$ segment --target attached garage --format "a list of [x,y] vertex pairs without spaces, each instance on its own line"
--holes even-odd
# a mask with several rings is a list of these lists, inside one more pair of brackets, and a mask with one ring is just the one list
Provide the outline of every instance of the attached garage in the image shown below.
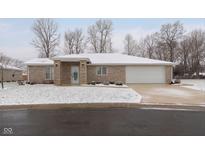
[[166,66],[126,66],[126,83],[166,83]]

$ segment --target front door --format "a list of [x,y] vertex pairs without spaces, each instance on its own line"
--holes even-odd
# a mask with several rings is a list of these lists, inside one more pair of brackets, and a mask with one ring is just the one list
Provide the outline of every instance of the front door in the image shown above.
[[79,67],[77,66],[71,66],[71,84],[79,84]]

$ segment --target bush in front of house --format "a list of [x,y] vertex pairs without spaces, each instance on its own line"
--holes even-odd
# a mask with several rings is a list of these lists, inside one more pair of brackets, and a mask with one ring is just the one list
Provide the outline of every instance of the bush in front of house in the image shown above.
[[118,80],[115,84],[115,85],[122,86],[123,84],[123,82],[119,81]]
[[110,84],[115,84],[115,82],[113,81],[109,81]]
[[97,83],[95,81],[90,81],[92,82],[89,84],[94,85]]
[[111,83],[108,81],[104,81],[103,84],[105,85],[109,85]]

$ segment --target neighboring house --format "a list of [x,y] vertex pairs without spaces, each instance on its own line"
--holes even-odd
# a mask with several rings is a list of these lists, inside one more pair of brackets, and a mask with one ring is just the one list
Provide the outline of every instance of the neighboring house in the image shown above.
[[[48,59],[34,59],[32,63],[32,61],[26,63],[28,66],[28,78],[30,82],[39,83],[47,83],[47,78],[53,80],[55,85],[66,85],[85,84],[94,81],[102,82],[107,81],[120,81],[124,83],[170,83],[172,79],[173,63],[169,62],[138,57],[125,55],[124,54],[110,53],[99,54],[76,54],[54,57],[53,61]],[[52,73],[54,69],[54,74]]]
[[[12,66],[8,65],[4,67],[3,72],[3,80],[6,82],[16,81],[23,80],[22,76],[23,70],[19,68]],[[2,66],[0,63],[0,82],[1,80],[2,75],[1,66]]]
[[53,83],[53,73],[54,75],[53,67],[54,63],[53,60],[51,60],[47,58],[37,58],[30,60],[25,63],[27,66],[27,78],[28,82],[33,83]]

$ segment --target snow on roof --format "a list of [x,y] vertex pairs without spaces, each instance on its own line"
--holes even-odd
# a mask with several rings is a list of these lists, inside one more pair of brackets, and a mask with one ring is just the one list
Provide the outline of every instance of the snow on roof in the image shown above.
[[36,59],[32,59],[24,63],[27,64],[25,65],[32,66],[47,65],[53,65],[54,64],[53,60],[52,60],[48,58],[34,58]]
[[173,63],[165,61],[157,60],[146,58],[139,57],[122,54],[116,53],[97,53],[91,54],[87,53],[89,54],[74,54],[62,56],[54,57],[53,60],[70,61],[78,61],[82,59],[88,60],[89,61],[94,65],[126,65],[158,65],[173,65]]
[[[5,69],[12,70],[22,70],[22,69],[14,66],[8,65],[2,67]],[[0,68],[2,66],[1,62],[0,64]]]

